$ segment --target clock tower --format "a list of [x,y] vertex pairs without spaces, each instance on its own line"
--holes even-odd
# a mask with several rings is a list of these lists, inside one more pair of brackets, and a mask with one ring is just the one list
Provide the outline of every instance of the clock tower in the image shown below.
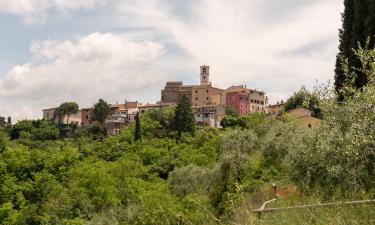
[[200,67],[200,85],[210,85],[209,76],[210,75],[209,72],[210,67],[208,66],[204,65]]

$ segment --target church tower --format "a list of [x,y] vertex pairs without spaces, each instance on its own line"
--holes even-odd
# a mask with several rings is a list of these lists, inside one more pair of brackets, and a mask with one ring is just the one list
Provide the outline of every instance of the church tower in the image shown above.
[[208,66],[204,65],[200,67],[200,85],[210,85],[209,76],[210,75],[209,72],[210,67]]

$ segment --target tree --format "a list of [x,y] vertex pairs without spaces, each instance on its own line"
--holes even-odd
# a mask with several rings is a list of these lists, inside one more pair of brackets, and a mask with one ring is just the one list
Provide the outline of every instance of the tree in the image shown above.
[[344,85],[345,79],[346,81],[344,70],[342,67],[343,59],[348,58],[351,53],[351,47],[352,49],[351,40],[352,29],[354,21],[354,0],[345,0],[344,3],[345,9],[342,15],[342,21],[343,25],[339,32],[339,37],[340,41],[339,46],[339,52],[336,59],[335,78],[335,87],[336,91],[339,95],[339,101],[343,100],[343,97],[340,91]]
[[299,107],[303,107],[308,109],[312,111],[313,112],[313,116],[319,118],[321,117],[321,110],[319,104],[320,104],[319,99],[315,94],[310,92],[303,86],[300,90],[288,99],[284,106],[285,111],[288,111]]
[[91,119],[92,121],[96,121],[100,123],[103,127],[105,124],[105,120],[109,114],[110,112],[110,107],[108,103],[102,99],[98,99],[100,100],[94,105],[93,114]]
[[141,140],[141,125],[139,113],[138,111],[135,118],[136,119],[135,130],[134,138],[135,142],[139,140]]
[[228,106],[227,108],[226,106],[225,113],[227,116],[238,117],[238,113],[234,107],[230,106]]
[[[345,10],[342,16],[343,27],[339,32],[340,43],[339,46],[339,52],[337,55],[335,73],[335,89],[338,95],[339,102],[345,99],[345,93],[342,92],[343,87],[348,86],[352,86],[358,89],[360,89],[368,83],[368,77],[364,72],[357,69],[361,68],[361,63],[353,50],[357,50],[359,46],[365,46],[368,38],[374,39],[375,31],[375,4],[373,0],[344,0]],[[345,68],[343,66],[346,60],[348,61],[347,66],[350,72],[344,72]],[[372,39],[369,44],[370,48],[374,47],[375,42]]]
[[366,36],[371,38],[370,41],[370,46],[373,47],[375,46],[375,1],[369,1],[368,10],[369,14],[366,20],[365,24],[366,32]]
[[177,132],[177,140],[179,141],[182,135],[182,132],[188,132],[194,135],[195,127],[195,122],[193,112],[192,114],[191,104],[189,100],[186,96],[185,93],[179,100],[178,104],[176,108],[174,120],[174,128]]
[[12,124],[12,120],[10,116],[8,116],[7,119],[7,126],[11,126]]
[[78,104],[74,102],[65,102],[60,105],[57,110],[59,114],[57,115],[62,115],[67,116],[67,125],[69,125],[69,122],[70,116],[78,112],[79,108]]

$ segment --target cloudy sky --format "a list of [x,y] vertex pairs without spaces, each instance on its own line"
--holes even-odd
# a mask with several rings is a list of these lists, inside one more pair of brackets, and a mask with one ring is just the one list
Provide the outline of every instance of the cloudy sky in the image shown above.
[[100,97],[112,103],[128,100],[138,100],[145,103],[160,100],[160,91],[164,86],[166,80],[181,80],[188,84],[199,83],[199,66],[204,64],[211,65],[211,81],[222,88],[242,84],[267,92],[272,102],[284,99],[303,85],[311,88],[317,81],[322,82],[333,79],[333,71],[338,42],[338,29],[340,25],[340,14],[343,10],[342,0],[161,0],[0,0],[0,116],[12,116],[15,120],[26,118],[41,118],[41,109],[55,106],[64,101],[77,101],[81,107],[91,106]]

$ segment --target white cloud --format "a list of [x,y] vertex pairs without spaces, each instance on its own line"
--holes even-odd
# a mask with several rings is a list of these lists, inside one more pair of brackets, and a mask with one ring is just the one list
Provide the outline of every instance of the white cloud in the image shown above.
[[[333,71],[338,42],[338,29],[341,25],[340,16],[343,7],[341,1],[329,0],[289,0],[283,4],[278,0],[237,0],[233,1],[219,0],[201,0],[183,4],[191,18],[178,16],[179,12],[175,12],[169,0],[132,1],[119,1],[118,6],[119,13],[118,20],[129,25],[143,27],[152,27],[159,32],[171,35],[173,40],[191,56],[197,65],[205,63],[211,65],[213,73],[212,79],[222,87],[244,83],[249,86],[285,96],[299,89],[301,85],[313,86],[317,80],[322,82],[333,78]],[[270,101],[275,102],[279,97],[272,97]]]
[[48,12],[51,11],[57,12],[63,16],[68,16],[69,11],[81,9],[92,9],[98,6],[106,3],[105,0],[0,0],[0,12],[3,12],[13,14],[22,17],[24,22],[30,24],[37,23],[41,23],[45,22],[48,16]]
[[[77,101],[82,106],[90,106],[99,98],[103,98],[111,102],[117,101],[123,101],[127,98],[133,100],[139,99],[141,93],[158,93],[160,84],[167,78],[161,73],[161,69],[156,67],[156,63],[164,53],[164,47],[160,44],[148,41],[140,42],[129,41],[125,36],[108,33],[94,33],[87,36],[72,40],[63,41],[55,40],[50,40],[34,42],[31,49],[35,62],[22,65],[15,66],[4,78],[0,79],[0,103],[3,115],[12,115],[15,119],[32,118],[38,118],[41,114],[41,109],[53,106],[65,101]],[[159,94],[152,96],[154,100],[158,100]]]

